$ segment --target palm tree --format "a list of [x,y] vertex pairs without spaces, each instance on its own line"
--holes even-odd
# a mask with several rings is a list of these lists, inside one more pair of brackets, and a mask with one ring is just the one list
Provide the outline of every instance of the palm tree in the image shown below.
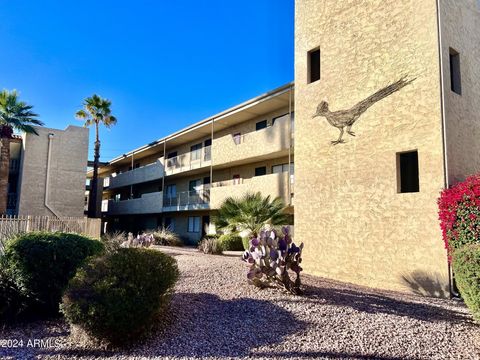
[[95,94],[94,95],[85,99],[83,103],[83,109],[76,112],[76,118],[85,121],[84,126],[88,127],[95,124],[95,129],[94,158],[93,175],[90,188],[90,192],[88,208],[88,216],[91,217],[96,218],[100,217],[99,210],[97,206],[97,195],[98,173],[100,154],[99,125],[102,123],[105,127],[109,128],[117,123],[117,119],[111,113],[111,101],[102,98]]
[[289,216],[284,213],[285,205],[283,201],[279,196],[271,201],[270,196],[264,197],[259,193],[248,193],[239,199],[230,197],[226,199],[218,210],[218,214],[214,217],[213,221],[219,230],[226,229],[233,231],[248,231],[252,236],[257,236],[263,227],[268,224],[273,225],[284,225],[289,221]]
[[43,126],[43,122],[35,118],[39,116],[32,111],[33,107],[22,101],[19,102],[17,90],[9,91],[4,89],[0,94],[0,136],[1,140],[0,163],[0,214],[5,214],[7,209],[8,190],[8,186],[10,163],[10,141],[15,130],[27,133],[38,134],[33,125]]

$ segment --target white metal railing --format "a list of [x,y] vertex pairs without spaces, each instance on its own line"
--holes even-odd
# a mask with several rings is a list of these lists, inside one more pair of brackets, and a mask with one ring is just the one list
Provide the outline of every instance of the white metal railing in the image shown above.
[[180,192],[174,195],[169,195],[165,196],[163,202],[163,206],[168,208],[171,207],[179,208],[198,207],[208,207],[210,200],[210,189],[203,189],[199,190],[195,190],[191,191]]
[[211,164],[211,146],[206,146],[208,147],[203,147],[197,151],[193,151],[182,154],[166,159],[166,171],[167,173],[187,171],[193,169],[200,168]]

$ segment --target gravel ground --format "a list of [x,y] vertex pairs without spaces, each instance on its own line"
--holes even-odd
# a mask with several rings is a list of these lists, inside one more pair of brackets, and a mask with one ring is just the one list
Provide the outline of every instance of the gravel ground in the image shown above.
[[[464,305],[457,301],[434,299],[393,292],[379,291],[340,283],[314,277],[304,276],[306,294],[301,297],[288,295],[273,289],[259,290],[245,283],[246,265],[236,257],[212,256],[189,251],[169,249],[177,259],[182,274],[172,301],[172,308],[165,325],[141,345],[128,350],[118,351],[104,350],[70,333],[69,327],[62,321],[39,322],[25,326],[0,330],[0,339],[24,339],[23,348],[0,348],[0,359],[150,359],[154,358],[175,359],[225,359],[251,357],[260,359],[310,359],[314,358],[343,359],[480,359],[480,327],[473,324]],[[26,346],[29,339],[42,339],[48,347]]]

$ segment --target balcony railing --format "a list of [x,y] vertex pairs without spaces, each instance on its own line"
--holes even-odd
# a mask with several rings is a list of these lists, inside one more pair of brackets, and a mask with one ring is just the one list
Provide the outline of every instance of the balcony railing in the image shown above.
[[210,166],[211,162],[211,145],[198,150],[186,153],[170,158],[166,159],[166,166],[165,170],[167,174],[171,174],[176,173],[187,171],[194,169],[201,168],[206,166]]
[[197,209],[208,209],[210,201],[210,189],[202,189],[200,190],[188,191],[166,196],[163,201],[164,211],[194,210]]
[[162,212],[163,204],[163,192],[144,193],[140,198],[137,198],[119,201],[113,200],[108,200],[108,205],[107,207],[105,201],[102,202],[102,212],[106,212],[108,215],[153,214]]
[[163,171],[164,173],[163,165],[159,159],[154,163],[150,164],[136,168],[132,170],[118,174],[114,176],[104,179],[104,187],[108,187],[112,189],[130,185],[152,181],[160,179],[163,177]]

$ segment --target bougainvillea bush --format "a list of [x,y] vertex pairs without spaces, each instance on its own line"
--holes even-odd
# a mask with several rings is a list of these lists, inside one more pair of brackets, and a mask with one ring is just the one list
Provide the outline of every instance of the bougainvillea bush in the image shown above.
[[476,175],[468,178],[463,182],[449,189],[444,189],[438,202],[439,208],[439,215],[445,246],[449,254],[449,259],[451,262],[453,251],[462,247],[463,245],[471,243],[480,243],[480,175]]
[[[247,276],[249,283],[262,288],[266,287],[277,286],[281,287],[294,294],[301,294],[301,288],[300,273],[303,267],[300,266],[303,247],[303,243],[298,246],[294,244],[288,227],[283,227],[280,235],[275,230],[267,231],[261,231],[259,235],[251,239],[249,243],[250,247],[243,255],[243,260],[250,264],[250,268]],[[294,281],[290,278],[289,272],[293,273],[297,276]]]

